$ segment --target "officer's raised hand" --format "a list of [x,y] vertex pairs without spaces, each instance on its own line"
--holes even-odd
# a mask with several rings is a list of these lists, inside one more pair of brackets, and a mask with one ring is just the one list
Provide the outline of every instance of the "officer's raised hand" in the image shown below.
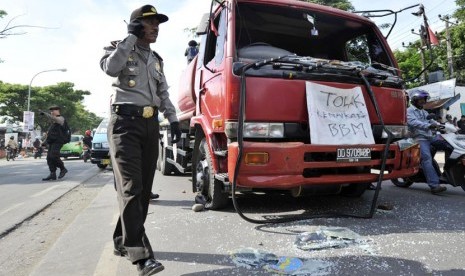
[[141,20],[139,19],[134,19],[127,25],[128,33],[132,34],[138,37],[138,38],[142,38],[144,35],[144,27]]
[[174,122],[170,124],[171,131],[171,135],[172,143],[176,143],[180,141],[181,137],[181,131],[179,126],[179,122]]

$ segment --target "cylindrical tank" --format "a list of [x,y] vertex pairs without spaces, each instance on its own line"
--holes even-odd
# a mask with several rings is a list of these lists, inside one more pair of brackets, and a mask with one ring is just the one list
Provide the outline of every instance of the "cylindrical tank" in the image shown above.
[[195,112],[196,104],[196,99],[194,87],[195,79],[195,73],[197,60],[196,56],[188,65],[182,74],[179,81],[178,102],[178,106],[180,110],[180,114],[178,114],[178,117],[183,117],[183,115],[192,114]]

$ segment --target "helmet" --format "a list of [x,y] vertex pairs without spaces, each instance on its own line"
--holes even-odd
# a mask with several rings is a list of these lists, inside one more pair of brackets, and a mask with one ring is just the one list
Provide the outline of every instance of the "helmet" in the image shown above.
[[199,44],[194,40],[191,40],[188,42],[188,46],[195,47]]
[[85,133],[86,136],[90,136],[91,135],[91,131],[90,130],[86,130]]
[[410,94],[410,99],[412,103],[415,103],[418,99],[423,98],[427,101],[430,97],[429,93],[427,91],[419,89],[414,89]]

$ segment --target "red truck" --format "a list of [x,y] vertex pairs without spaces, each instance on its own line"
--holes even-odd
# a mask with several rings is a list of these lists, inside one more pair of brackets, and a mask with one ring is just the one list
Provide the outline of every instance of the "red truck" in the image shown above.
[[[419,147],[407,140],[405,88],[396,61],[383,35],[372,21],[349,12],[301,1],[287,0],[224,0],[217,3],[203,19],[197,30],[201,39],[198,56],[186,67],[181,78],[178,94],[179,118],[184,138],[175,145],[171,144],[169,126],[162,124],[159,163],[159,168],[164,175],[175,173],[191,173],[193,191],[204,198],[207,208],[216,209],[226,206],[233,186],[238,191],[264,191],[272,189],[286,190],[296,197],[306,190],[336,193],[352,196],[361,196],[371,182],[408,176],[417,173],[419,164]],[[351,139],[346,133],[365,135],[361,141]],[[326,97],[321,103],[314,105],[315,94]],[[345,111],[324,109],[329,103]],[[367,125],[353,121],[354,117],[364,119]],[[358,111],[347,111],[354,107],[363,109]]]

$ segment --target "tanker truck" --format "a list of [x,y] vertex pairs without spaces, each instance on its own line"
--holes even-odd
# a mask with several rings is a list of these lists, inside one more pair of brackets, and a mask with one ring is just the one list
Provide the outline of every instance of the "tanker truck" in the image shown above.
[[161,137],[158,167],[164,175],[175,174],[190,174],[193,192],[202,197],[208,209],[218,209],[227,205],[232,191],[243,192],[279,190],[298,196],[305,192],[361,196],[371,183],[388,179],[400,178],[415,174],[419,166],[419,146],[407,139],[405,85],[394,57],[383,35],[372,21],[356,14],[329,7],[293,0],[226,0],[213,2],[209,13],[205,14],[197,29],[200,40],[199,54],[186,67],[180,80],[178,95],[179,118],[183,138],[176,144],[171,143],[169,124],[161,124]]

